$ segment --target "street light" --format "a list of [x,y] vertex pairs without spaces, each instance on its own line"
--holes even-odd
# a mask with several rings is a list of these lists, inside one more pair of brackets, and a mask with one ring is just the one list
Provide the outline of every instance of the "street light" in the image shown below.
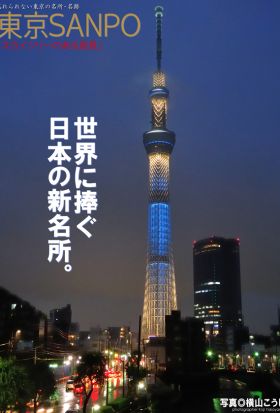
[[109,373],[108,375],[109,369],[110,357],[109,350],[105,350],[105,353],[107,357],[107,369],[106,386],[106,406],[108,405],[109,397]]
[[210,350],[207,351],[207,356],[211,358],[213,356],[213,352]]
[[144,382],[139,382],[137,388],[138,386],[138,390],[144,390],[145,388],[145,386]]
[[124,364],[127,357],[124,353],[122,356],[121,354],[122,368],[122,378],[123,380],[122,393],[123,398],[125,395],[125,364]]
[[71,365],[70,370],[70,372],[71,376],[74,372],[74,359],[73,355],[69,355],[68,358],[67,363],[64,363],[68,366]]
[[137,385],[137,393],[140,397],[143,396],[146,391],[146,385],[144,381],[140,381]]
[[19,341],[21,334],[21,330],[19,329],[17,330],[13,330],[11,336],[10,343],[9,341],[10,347],[10,352],[13,352],[16,346],[17,342],[18,341]]
[[133,332],[129,331],[129,343],[128,343],[130,346],[130,352],[132,355],[132,333]]
[[238,365],[238,361],[240,357],[240,355],[238,354],[236,354],[235,362],[237,363],[235,363],[237,368]]

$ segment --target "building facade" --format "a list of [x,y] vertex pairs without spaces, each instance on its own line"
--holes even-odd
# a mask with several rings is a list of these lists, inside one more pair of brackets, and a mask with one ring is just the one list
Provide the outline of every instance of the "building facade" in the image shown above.
[[32,347],[45,344],[47,327],[47,317],[28,302],[11,293],[4,288],[0,288],[0,344],[3,346],[3,350],[8,349],[15,351],[21,344],[21,348],[28,347]]
[[174,380],[180,382],[188,374],[196,373],[204,371],[206,367],[205,360],[205,352],[206,348],[205,343],[204,325],[203,321],[196,318],[190,317],[183,319],[181,317],[180,311],[172,311],[171,315],[166,316],[166,370],[169,376]]
[[64,345],[68,345],[70,327],[71,327],[72,312],[70,303],[65,306],[65,307],[54,309],[50,311],[50,319],[52,326],[53,331],[52,336],[54,342]]
[[228,344],[229,347],[235,346],[234,342],[234,338],[239,330],[243,328],[243,323],[241,297],[240,263],[239,246],[239,239],[228,239],[220,237],[213,237],[194,242],[193,247],[194,290],[194,311],[195,317],[204,321],[206,334],[209,340],[214,337],[223,337],[223,342]]
[[165,337],[165,316],[177,308],[175,276],[171,238],[171,226],[169,196],[170,166],[170,158],[175,142],[175,134],[167,129],[167,105],[169,94],[166,84],[165,75],[161,68],[162,46],[162,39],[161,35],[162,29],[163,7],[156,7],[157,49],[157,69],[153,76],[153,86],[150,92],[150,96],[152,111],[152,128],[144,134],[143,139],[148,158],[149,168],[149,195],[148,218],[148,244],[146,274],[142,323],[142,339],[149,339],[149,337]]

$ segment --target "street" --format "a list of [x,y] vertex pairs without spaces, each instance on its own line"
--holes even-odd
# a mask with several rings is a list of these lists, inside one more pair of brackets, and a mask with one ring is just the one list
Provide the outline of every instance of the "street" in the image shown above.
[[[82,410],[83,402],[83,395],[74,395],[73,391],[66,392],[65,387],[65,383],[58,384],[59,403],[51,406],[43,403],[38,407],[37,413],[64,413],[68,410]],[[106,404],[106,380],[103,387],[97,385],[95,386],[90,399],[87,406],[89,413],[93,410],[95,405],[101,406]],[[121,378],[110,378],[108,384],[109,393],[108,400],[110,402],[121,396],[123,391]],[[33,413],[33,409],[26,412],[29,413]]]

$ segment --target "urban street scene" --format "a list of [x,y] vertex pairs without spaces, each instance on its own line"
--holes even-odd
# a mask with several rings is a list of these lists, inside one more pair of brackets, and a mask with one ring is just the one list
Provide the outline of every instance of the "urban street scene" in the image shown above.
[[[280,411],[280,377],[279,216],[279,75],[280,63],[279,50],[280,30],[274,1],[269,5],[257,0],[253,2],[201,2],[206,8],[188,4],[137,5],[143,32],[135,43],[113,44],[108,60],[103,48],[97,57],[80,52],[81,65],[75,61],[77,76],[70,70],[72,55],[64,50],[64,61],[58,64],[58,50],[47,52],[52,65],[45,71],[46,57],[29,57],[39,70],[32,81],[28,54],[22,55],[22,71],[34,86],[25,106],[20,91],[11,93],[11,108],[2,109],[11,126],[4,127],[4,152],[2,218],[3,222],[0,297],[0,413],[41,413],[220,413],[238,411]],[[27,149],[18,137],[12,140],[8,132],[30,120],[17,120],[12,108],[19,99],[25,117],[28,104],[32,107],[33,136],[41,136],[40,124],[44,124],[44,141],[34,148],[24,134]],[[48,77],[64,82],[62,89],[48,83]],[[70,143],[74,128],[76,155],[72,156]],[[122,47],[126,48],[125,63],[117,54]],[[232,87],[225,86],[226,73],[230,73]],[[10,51],[9,65],[18,60]],[[47,86],[40,86],[40,72]],[[117,76],[105,77],[116,69]],[[127,8],[129,1],[118,7]],[[104,49],[111,46],[104,40]],[[9,71],[4,62],[4,74]]]

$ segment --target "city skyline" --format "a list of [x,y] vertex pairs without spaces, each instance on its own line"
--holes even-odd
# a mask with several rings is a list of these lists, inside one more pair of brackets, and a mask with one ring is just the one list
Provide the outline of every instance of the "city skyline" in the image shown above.
[[[3,53],[1,85],[3,96],[7,96],[0,113],[3,160],[1,164],[2,216],[1,245],[1,285],[34,305],[43,312],[72,303],[74,319],[81,322],[82,327],[98,324],[107,325],[131,324],[135,327],[142,308],[146,250],[146,216],[147,190],[146,157],[142,146],[141,131],[145,129],[149,115],[146,93],[154,67],[154,22],[153,9],[158,3],[144,4],[140,0],[132,3],[126,0],[117,3],[109,0],[105,7],[110,11],[126,12],[132,9],[140,15],[142,26],[139,38],[132,41],[117,36],[104,43],[103,50],[97,54],[69,53],[47,50],[41,53],[21,51]],[[280,195],[279,190],[279,149],[280,59],[277,51],[280,38],[277,16],[280,6],[275,0],[268,5],[258,1],[234,4],[202,1],[183,4],[178,0],[169,5],[167,1],[161,1],[166,13],[165,27],[164,65],[172,95],[169,121],[170,129],[176,129],[178,142],[172,155],[172,220],[179,308],[184,316],[193,314],[192,241],[213,236],[240,238],[242,298],[244,321],[253,331],[268,332],[268,325],[276,323],[279,300],[279,261],[278,244]],[[97,180],[100,202],[94,236],[91,242],[73,234],[73,272],[65,273],[62,267],[47,263],[48,218],[47,195],[49,116],[88,116],[94,114],[99,122],[97,139],[98,167]],[[104,0],[95,0],[96,10],[104,11]],[[92,1],[86,1],[84,7],[92,11]]]

